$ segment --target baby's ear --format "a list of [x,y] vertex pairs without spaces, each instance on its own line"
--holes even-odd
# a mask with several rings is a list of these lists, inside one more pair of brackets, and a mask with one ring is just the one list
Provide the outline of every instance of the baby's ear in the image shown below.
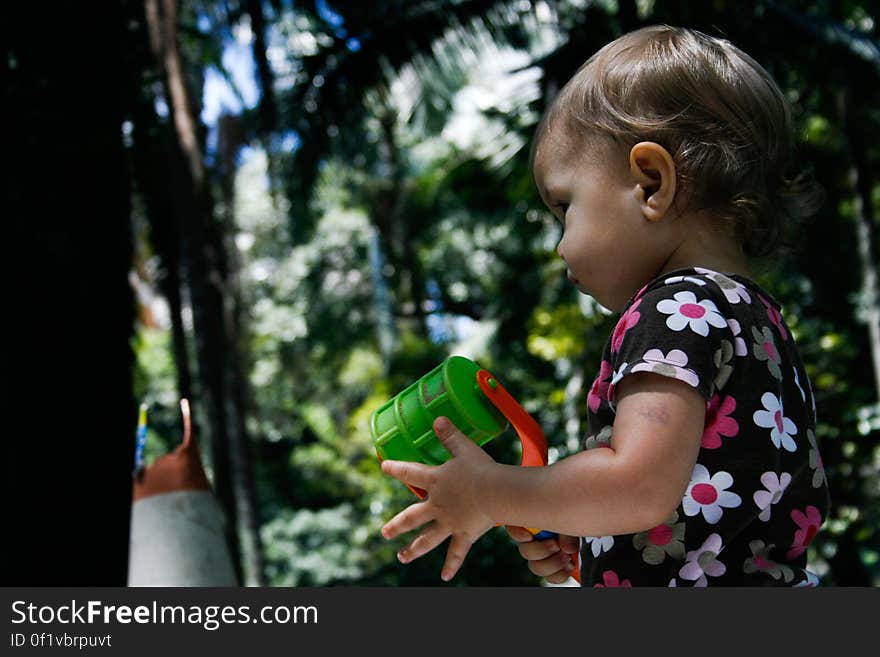
[[676,168],[672,157],[665,148],[654,142],[640,142],[633,146],[630,152],[630,170],[636,185],[636,192],[643,216],[650,221],[661,221],[674,203],[676,188]]

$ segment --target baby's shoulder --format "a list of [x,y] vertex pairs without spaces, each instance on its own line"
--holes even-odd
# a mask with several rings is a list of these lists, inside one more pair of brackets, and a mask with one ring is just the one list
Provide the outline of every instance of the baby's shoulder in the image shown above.
[[710,308],[725,315],[736,315],[738,310],[745,309],[756,303],[775,306],[775,302],[754,283],[742,278],[703,268],[696,267],[670,272],[655,279],[642,288],[634,297],[629,306],[644,304],[655,305],[668,301],[677,305],[686,313],[691,310],[690,305],[697,305]]

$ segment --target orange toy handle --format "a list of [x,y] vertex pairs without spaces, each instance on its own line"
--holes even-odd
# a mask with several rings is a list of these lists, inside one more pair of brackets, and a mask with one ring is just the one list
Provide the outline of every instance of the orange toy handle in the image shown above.
[[543,431],[534,419],[507,391],[500,382],[482,368],[477,374],[477,382],[482,391],[487,398],[507,419],[514,428],[520,439],[522,446],[521,466],[546,466],[548,458],[548,450],[546,441]]
[[[477,382],[483,393],[507,419],[518,434],[522,447],[522,456],[520,466],[546,466],[548,461],[548,450],[545,436],[540,426],[534,419],[506,390],[487,370],[480,369],[477,374]],[[557,533],[530,528],[525,528],[538,540],[558,537]],[[571,575],[576,581],[580,581],[578,554],[571,557],[575,568]]]

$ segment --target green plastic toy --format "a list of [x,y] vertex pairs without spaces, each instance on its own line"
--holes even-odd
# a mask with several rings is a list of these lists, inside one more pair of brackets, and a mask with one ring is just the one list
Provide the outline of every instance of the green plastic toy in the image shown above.
[[387,402],[374,413],[371,423],[372,437],[380,458],[421,462],[438,466],[450,457],[433,432],[432,423],[437,417],[446,416],[466,435],[478,445],[483,445],[503,432],[509,423],[499,410],[487,401],[477,382],[478,365],[469,359],[459,356],[452,356]]
[[[470,439],[481,446],[504,432],[509,424],[513,426],[520,438],[523,448],[521,466],[539,466],[547,464],[547,447],[544,435],[538,424],[489,372],[471,360],[462,356],[451,356],[376,410],[371,419],[371,430],[373,442],[380,459],[414,461],[436,466],[448,460],[449,455],[434,433],[432,426],[436,417],[445,416]],[[424,497],[422,490],[412,489],[420,497]]]
[[[504,432],[509,423],[516,430],[522,445],[521,466],[542,466],[547,464],[548,451],[545,437],[539,425],[490,373],[471,360],[461,356],[451,356],[377,409],[371,417],[372,440],[380,460],[386,459],[419,462],[430,465],[440,465],[451,457],[433,432],[433,422],[438,417],[445,416],[470,439],[481,446]],[[527,528],[539,540],[557,536],[552,532]],[[421,500],[427,496],[424,490],[407,485]],[[574,557],[576,568],[574,575],[578,579],[577,561]]]

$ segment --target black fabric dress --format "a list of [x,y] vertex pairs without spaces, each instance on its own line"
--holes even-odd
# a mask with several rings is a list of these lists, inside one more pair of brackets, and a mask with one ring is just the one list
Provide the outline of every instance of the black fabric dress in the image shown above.
[[806,549],[827,515],[829,500],[827,484],[815,438],[816,408],[810,384],[792,335],[781,316],[779,305],[753,281],[700,268],[673,271],[649,283],[628,303],[604,349],[600,372],[587,397],[590,430],[584,448],[614,447],[614,389],[624,376],[643,371],[669,376],[694,387],[706,399],[707,411],[701,447],[685,496],[663,524],[637,534],[582,538],[581,547],[582,586],[809,586],[818,584],[818,577],[806,570]]

